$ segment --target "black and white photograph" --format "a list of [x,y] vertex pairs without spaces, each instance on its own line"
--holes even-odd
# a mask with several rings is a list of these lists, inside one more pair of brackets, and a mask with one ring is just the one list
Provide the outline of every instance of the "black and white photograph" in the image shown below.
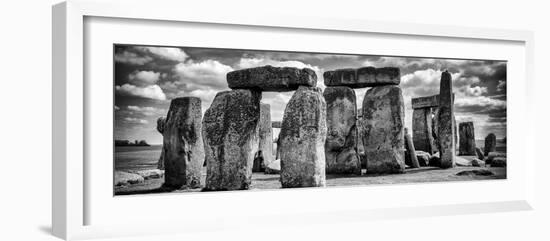
[[179,192],[219,191],[414,183],[506,179],[506,152],[507,104],[506,100],[507,62],[499,60],[457,59],[276,51],[114,44],[114,195],[122,195]]

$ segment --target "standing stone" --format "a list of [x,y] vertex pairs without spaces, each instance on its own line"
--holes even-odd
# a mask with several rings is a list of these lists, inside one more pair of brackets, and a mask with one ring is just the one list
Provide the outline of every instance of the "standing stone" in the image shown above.
[[373,87],[366,92],[363,102],[362,109],[362,132],[360,136],[363,140],[364,147],[367,163],[367,173],[403,173],[405,169],[404,144],[404,104],[401,87],[388,85],[386,86]]
[[[270,104],[261,103],[260,108],[259,137],[259,149],[257,155],[260,158],[256,158],[253,166],[253,172],[263,172],[265,168],[269,163],[273,162],[273,134],[270,109]],[[261,161],[255,161],[260,159]]]
[[491,133],[487,135],[485,139],[484,151],[484,155],[487,156],[491,152],[495,152],[496,150],[496,138],[495,134]]
[[357,113],[357,108],[355,91],[348,87],[327,87],[323,94],[327,107],[327,136],[325,145],[326,169],[326,174],[361,174],[361,164],[356,150],[357,142],[357,130],[356,123]]
[[[162,135],[164,131],[165,119],[165,117],[159,117],[157,120],[157,126],[156,128],[158,132]],[[164,170],[164,158],[165,152],[163,147],[161,150],[161,154],[158,161],[157,166],[158,169],[163,170]]]
[[476,147],[476,154],[478,159],[480,160],[484,160],[484,154],[482,150],[480,149],[482,148]]
[[419,168],[420,166],[419,162],[417,158],[415,147],[412,140],[407,128],[404,128],[406,153],[405,162],[408,165],[414,168]]
[[205,191],[222,190],[237,190],[248,189],[251,183],[253,159],[258,149],[259,141],[258,134],[259,128],[261,92],[252,90],[233,90],[227,91],[219,92],[214,99],[210,107],[204,114],[203,127],[203,132],[207,166],[207,173]]
[[451,74],[447,71],[442,73],[440,85],[440,99],[438,115],[438,133],[439,143],[440,165],[441,168],[450,168],[455,166],[455,134],[456,130],[454,124],[454,118],[453,95]]
[[267,66],[238,70],[227,73],[227,82],[230,89],[254,89],[264,91],[290,91],[298,89],[299,86],[316,86],[317,82],[317,76],[314,71],[308,68],[300,69],[292,67],[275,67],[268,65]]
[[474,130],[474,126],[473,122],[464,122],[459,124],[459,133],[460,137],[459,148],[459,154],[462,155],[476,155],[475,137]]
[[432,113],[431,108],[423,108],[419,109],[413,109],[413,119],[412,123],[413,133],[413,142],[416,150],[424,151],[431,154],[435,152],[434,146],[435,146],[432,130]]
[[285,108],[279,140],[280,146],[281,168],[280,180],[283,188],[300,187],[322,187],[326,185],[325,174],[325,144],[327,131],[326,120],[326,104],[320,89],[316,87],[309,87],[301,86],[294,94]]
[[196,97],[184,97],[171,100],[170,107],[164,124],[163,137],[164,161],[165,169],[165,179],[164,186],[172,188],[180,188],[184,186],[188,188],[198,188],[201,184],[201,171],[204,159],[204,153],[202,136],[201,131],[201,118],[202,114],[201,105],[201,100]]

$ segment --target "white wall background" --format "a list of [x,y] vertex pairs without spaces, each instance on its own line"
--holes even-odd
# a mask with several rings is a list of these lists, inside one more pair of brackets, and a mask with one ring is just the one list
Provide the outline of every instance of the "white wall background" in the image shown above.
[[[363,0],[315,1],[282,0],[272,1],[216,1],[200,0],[205,6],[233,14],[254,11],[270,12],[274,11],[299,16],[324,16],[361,19],[499,28],[526,29],[535,31],[535,54],[536,108],[541,112],[536,116],[538,132],[536,149],[538,150],[537,197],[534,211],[524,212],[392,220],[358,223],[347,223],[328,225],[304,225],[291,228],[273,227],[251,230],[241,229],[190,235],[130,238],[116,240],[180,240],[194,238],[213,240],[300,240],[469,240],[550,240],[550,235],[547,230],[550,213],[548,188],[550,177],[544,170],[550,170],[549,159],[545,154],[549,144],[549,129],[546,125],[550,109],[546,104],[550,82],[546,74],[550,61],[550,15],[545,1],[501,1],[457,0],[453,1],[427,0],[406,1],[402,0],[367,1]],[[1,113],[0,122],[0,240],[56,240],[50,233],[51,221],[51,9],[51,5],[59,2],[48,0],[22,0],[18,1],[4,1],[0,9],[0,109]]]

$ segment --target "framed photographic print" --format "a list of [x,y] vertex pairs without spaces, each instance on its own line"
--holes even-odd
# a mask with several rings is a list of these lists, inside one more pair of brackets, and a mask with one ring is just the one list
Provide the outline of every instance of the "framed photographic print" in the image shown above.
[[137,234],[192,232],[225,228],[245,223],[255,225],[281,220],[290,225],[320,219],[330,222],[375,219],[382,217],[413,217],[532,209],[534,157],[530,153],[533,130],[529,128],[529,91],[532,69],[532,33],[524,31],[467,28],[403,23],[388,23],[335,19],[303,19],[275,14],[251,17],[205,14],[205,10],[189,4],[184,7],[196,10],[184,15],[178,13],[183,4],[174,2],[161,6],[151,3],[138,3],[127,9],[126,3],[110,3],[87,1],[69,1],[53,7],[54,76],[53,219],[54,234],[64,239],[74,239]]

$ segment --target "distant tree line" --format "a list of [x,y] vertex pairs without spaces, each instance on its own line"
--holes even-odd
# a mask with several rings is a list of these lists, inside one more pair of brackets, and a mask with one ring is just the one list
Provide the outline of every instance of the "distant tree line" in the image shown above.
[[128,141],[130,140],[115,140],[115,146],[151,146],[144,140],[139,140],[141,141],[136,140],[133,142]]

